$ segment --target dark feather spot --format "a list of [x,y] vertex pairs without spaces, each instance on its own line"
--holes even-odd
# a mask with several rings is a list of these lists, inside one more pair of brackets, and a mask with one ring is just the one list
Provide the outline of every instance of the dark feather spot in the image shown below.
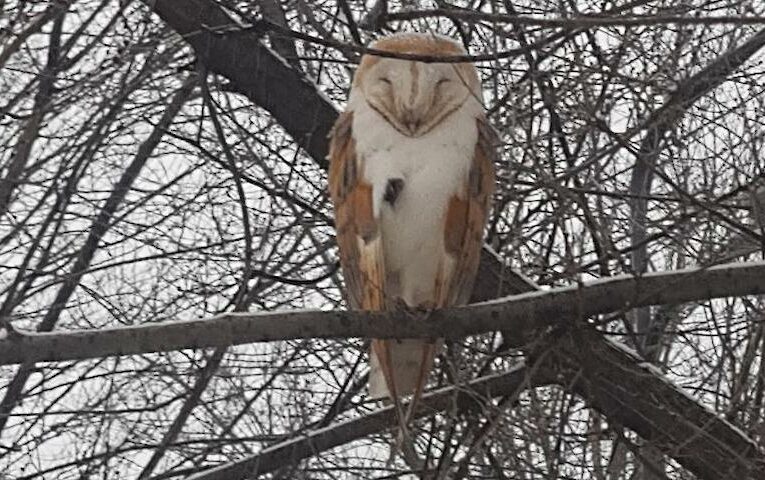
[[393,206],[400,194],[404,186],[404,181],[400,178],[393,178],[388,180],[383,198],[383,200]]
[[366,246],[368,244],[377,238],[378,231],[375,229],[376,230],[361,232],[360,235]]
[[469,195],[472,197],[477,197],[481,193],[482,189],[482,179],[483,173],[478,165],[472,167],[469,172]]

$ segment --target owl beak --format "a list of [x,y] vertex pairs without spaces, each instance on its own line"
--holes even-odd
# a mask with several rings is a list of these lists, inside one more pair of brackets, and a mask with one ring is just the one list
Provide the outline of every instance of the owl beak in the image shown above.
[[421,124],[420,120],[413,120],[405,124],[405,125],[408,129],[410,134],[414,135],[414,134],[418,132]]
[[401,122],[407,130],[410,135],[414,136],[419,130],[422,125],[422,120],[418,114],[412,109],[406,108],[402,110]]

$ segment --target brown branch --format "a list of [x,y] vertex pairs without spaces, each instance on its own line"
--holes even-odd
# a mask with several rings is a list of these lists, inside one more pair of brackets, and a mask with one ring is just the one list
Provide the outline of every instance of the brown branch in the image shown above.
[[297,311],[266,313],[228,313],[205,319],[92,330],[35,333],[20,331],[0,341],[0,364],[42,361],[65,361],[116,355],[139,354],[188,348],[218,347],[256,342],[312,338],[339,338],[362,337],[387,338],[427,338],[435,336],[457,339],[470,335],[500,330],[510,332],[505,340],[517,345],[524,344],[531,332],[547,326],[575,325],[594,315],[651,305],[670,304],[741,295],[765,294],[765,262],[727,264],[703,269],[692,269],[650,274],[639,277],[624,275],[573,286],[528,293],[468,306],[434,311],[425,318],[415,321],[396,312],[326,311]]

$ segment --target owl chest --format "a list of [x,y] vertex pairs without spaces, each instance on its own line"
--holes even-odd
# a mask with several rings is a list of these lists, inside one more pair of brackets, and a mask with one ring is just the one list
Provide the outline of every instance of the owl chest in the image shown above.
[[416,228],[418,223],[424,222],[429,225],[434,222],[426,220],[432,217],[440,217],[452,195],[460,194],[463,189],[469,172],[471,156],[454,141],[435,142],[410,140],[369,153],[363,157],[365,178],[373,187],[373,206],[376,216],[387,222],[395,221],[409,229]]
[[[395,278],[396,287],[391,286],[391,293],[398,291],[407,302],[414,305],[431,296],[439,263],[445,254],[444,241],[445,216],[450,199],[455,195],[463,195],[472,162],[475,137],[471,140],[467,134],[461,137],[459,133],[419,139],[404,139],[381,148],[358,152],[363,158],[365,180],[373,186],[373,207],[378,218],[383,242],[386,271]],[[391,193],[391,181],[396,186]]]
[[[383,198],[380,204],[380,223],[383,240],[387,269],[391,272],[398,272],[403,276],[402,281],[407,284],[406,279],[412,271],[426,279],[434,276],[438,261],[444,252],[444,219],[451,196],[458,194],[465,179],[462,162],[455,158],[448,158],[447,152],[437,152],[442,155],[441,162],[426,160],[418,165],[404,165],[399,168],[391,168],[388,178],[401,178],[400,190],[395,198]],[[381,179],[378,184],[382,190],[385,181]]]
[[372,122],[377,114],[365,112],[355,116],[354,127],[358,159],[365,181],[373,186],[373,208],[376,217],[397,218],[403,222],[416,220],[424,213],[434,214],[445,205],[454,193],[463,189],[471,165],[477,138],[477,129],[474,118],[458,112],[442,124],[424,136],[413,138],[402,135],[385,122]]

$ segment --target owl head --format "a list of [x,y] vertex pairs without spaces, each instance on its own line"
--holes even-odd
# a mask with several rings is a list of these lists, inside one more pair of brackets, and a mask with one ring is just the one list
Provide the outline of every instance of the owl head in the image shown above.
[[[429,63],[369,55],[363,56],[353,81],[351,97],[360,96],[391,125],[402,134],[411,137],[419,137],[429,132],[468,101],[475,101],[480,98],[480,84],[476,68],[471,63]],[[390,52],[436,56],[449,56],[462,55],[466,53],[462,46],[448,38],[431,34],[405,33],[383,38],[372,44],[371,48]]]

